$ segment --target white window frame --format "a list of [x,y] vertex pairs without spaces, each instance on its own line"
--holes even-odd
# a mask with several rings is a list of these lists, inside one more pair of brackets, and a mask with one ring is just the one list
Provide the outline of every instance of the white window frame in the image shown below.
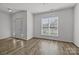
[[[58,16],[49,16],[47,17],[42,17],[41,20],[41,35],[50,36],[58,36]],[[43,33],[42,27],[43,27],[42,23],[42,19],[45,18],[49,18],[50,17],[57,17],[57,34],[56,35],[44,34]],[[47,29],[49,29],[49,34],[50,32],[50,28]],[[49,26],[50,27],[50,23]],[[48,21],[49,23],[49,20]]]

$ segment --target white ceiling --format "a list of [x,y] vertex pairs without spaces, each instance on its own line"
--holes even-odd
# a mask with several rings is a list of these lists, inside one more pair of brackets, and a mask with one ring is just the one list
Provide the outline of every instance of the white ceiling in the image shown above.
[[65,8],[73,7],[75,4],[76,3],[0,3],[0,9],[7,11],[8,11],[8,8],[12,9],[13,11],[22,10],[27,10],[33,13],[37,13],[41,12],[50,11],[51,9],[55,10]]

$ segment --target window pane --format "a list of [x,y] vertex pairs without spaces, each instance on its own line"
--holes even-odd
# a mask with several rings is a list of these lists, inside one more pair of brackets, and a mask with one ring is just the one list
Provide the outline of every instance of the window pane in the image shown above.
[[57,35],[58,33],[58,17],[51,17],[50,21],[49,19],[50,23],[50,35]]
[[57,35],[58,33],[58,32],[57,28],[50,28],[50,35]]
[[50,27],[57,27],[58,23],[57,25],[58,20],[57,22],[58,18],[59,17],[52,17],[50,20]]
[[42,28],[42,34],[47,35],[49,34],[49,29],[47,28]]
[[49,18],[43,18],[42,21],[42,27],[48,27],[49,26],[48,19]]

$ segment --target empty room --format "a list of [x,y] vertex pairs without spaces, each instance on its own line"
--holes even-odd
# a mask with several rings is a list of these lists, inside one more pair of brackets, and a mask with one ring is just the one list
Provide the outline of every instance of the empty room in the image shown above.
[[79,3],[0,3],[0,55],[79,55]]

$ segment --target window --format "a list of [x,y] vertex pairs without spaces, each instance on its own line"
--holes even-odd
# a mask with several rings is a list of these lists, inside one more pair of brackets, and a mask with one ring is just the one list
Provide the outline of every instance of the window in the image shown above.
[[58,17],[57,16],[53,16],[51,17],[46,17],[41,19],[41,34],[43,35],[54,36],[58,36]]

